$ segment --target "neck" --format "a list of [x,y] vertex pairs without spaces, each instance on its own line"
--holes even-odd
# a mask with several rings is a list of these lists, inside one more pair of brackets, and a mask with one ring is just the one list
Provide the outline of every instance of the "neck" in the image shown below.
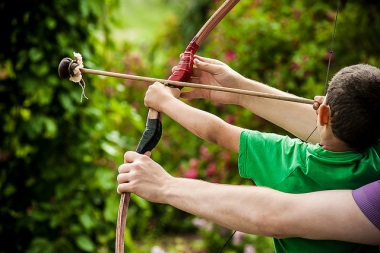
[[340,152],[351,151],[355,151],[355,149],[351,147],[346,143],[339,139],[334,136],[333,138],[326,139],[322,139],[320,143],[320,145],[323,149],[328,150],[334,152]]

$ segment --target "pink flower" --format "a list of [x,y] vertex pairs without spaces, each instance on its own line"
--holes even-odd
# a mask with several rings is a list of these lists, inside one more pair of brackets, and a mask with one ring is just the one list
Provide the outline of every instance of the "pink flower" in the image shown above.
[[225,119],[226,122],[232,124],[234,124],[236,120],[236,117],[234,115],[230,114],[228,114]]
[[201,229],[203,229],[207,231],[211,231],[212,229],[212,223],[204,219],[200,218],[194,218],[192,221],[193,224],[197,227]]
[[199,162],[199,160],[195,158],[192,158],[189,163],[190,170],[191,169],[197,169]]
[[194,179],[196,179],[198,176],[198,172],[196,168],[191,168],[187,171],[186,171],[184,176],[187,178]]
[[222,155],[222,159],[227,162],[230,161],[231,157],[230,153],[226,152],[223,152]]
[[201,147],[200,145],[199,151],[201,155],[205,160],[209,160],[211,159],[211,155],[206,146],[202,145]]
[[224,57],[226,61],[232,61],[236,59],[236,52],[230,49],[231,50],[228,50],[225,52],[225,56]]
[[300,64],[296,62],[292,62],[290,66],[290,70],[292,71],[296,71],[300,69],[301,68]]
[[206,169],[206,176],[208,177],[212,177],[214,174],[216,170],[216,164],[213,162],[209,164]]
[[247,244],[246,246],[245,244],[244,253],[256,253],[256,250],[254,246],[250,244]]

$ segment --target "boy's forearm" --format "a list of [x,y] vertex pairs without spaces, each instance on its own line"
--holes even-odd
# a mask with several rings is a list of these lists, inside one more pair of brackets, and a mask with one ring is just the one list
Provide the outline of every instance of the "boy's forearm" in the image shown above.
[[[164,113],[187,129],[194,134],[203,139],[212,143],[217,144],[235,151],[238,151],[239,139],[239,135],[237,132],[239,128],[233,126],[227,123],[218,117],[212,114],[192,107],[177,99],[174,98],[166,101],[162,104],[162,112]],[[232,135],[235,137],[230,137],[227,142],[226,135]]]
[[[312,133],[316,126],[316,115],[311,105],[265,98],[246,96],[241,96],[239,105],[250,110],[257,115],[275,124],[303,140],[306,140],[308,136]],[[239,86],[243,89],[256,91],[260,92],[280,95],[295,96],[256,81],[244,78]],[[315,143],[319,143],[319,137],[316,131],[309,139],[308,141]]]

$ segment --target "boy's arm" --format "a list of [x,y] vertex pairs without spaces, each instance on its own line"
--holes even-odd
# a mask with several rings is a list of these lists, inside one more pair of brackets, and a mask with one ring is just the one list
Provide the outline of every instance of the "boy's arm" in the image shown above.
[[[198,89],[197,90],[182,93],[181,97],[188,99],[201,98],[207,98],[217,103],[230,104],[235,104],[250,110],[259,116],[277,125],[305,141],[316,127],[316,115],[312,106],[298,103],[277,100],[229,93],[216,91],[210,91]],[[242,76],[222,62],[212,59],[196,56],[194,62],[195,66],[193,74],[192,82],[228,87],[280,95],[295,96],[279,90],[262,83],[246,78]],[[314,143],[319,143],[319,135],[316,132],[307,140]]]
[[194,134],[205,140],[232,150],[238,152],[240,138],[241,128],[229,124],[218,117],[210,113],[194,108],[175,98],[172,92],[179,91],[176,89],[171,89],[160,83],[155,83],[151,85],[146,93],[144,101],[146,106],[164,113],[187,129]]
[[[317,131],[313,131],[316,129],[316,113],[311,105],[299,103],[257,97],[247,96],[241,96],[239,105],[250,110],[257,115],[284,129],[302,140],[306,140],[313,143],[319,143],[320,139]],[[284,92],[269,86],[256,81],[244,78],[240,84],[247,90],[251,90],[266,93],[289,96],[294,96],[294,95]]]

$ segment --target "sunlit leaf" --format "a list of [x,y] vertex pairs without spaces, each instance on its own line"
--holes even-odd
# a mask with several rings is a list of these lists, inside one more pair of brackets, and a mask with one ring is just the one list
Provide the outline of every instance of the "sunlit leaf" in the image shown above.
[[112,145],[110,145],[110,144],[106,142],[102,142],[101,145],[100,145],[103,150],[107,153],[112,156],[116,156],[118,154],[118,150]]
[[84,235],[79,235],[81,236],[76,237],[75,241],[79,248],[87,252],[93,252],[95,248],[95,246],[91,239],[88,236]]

